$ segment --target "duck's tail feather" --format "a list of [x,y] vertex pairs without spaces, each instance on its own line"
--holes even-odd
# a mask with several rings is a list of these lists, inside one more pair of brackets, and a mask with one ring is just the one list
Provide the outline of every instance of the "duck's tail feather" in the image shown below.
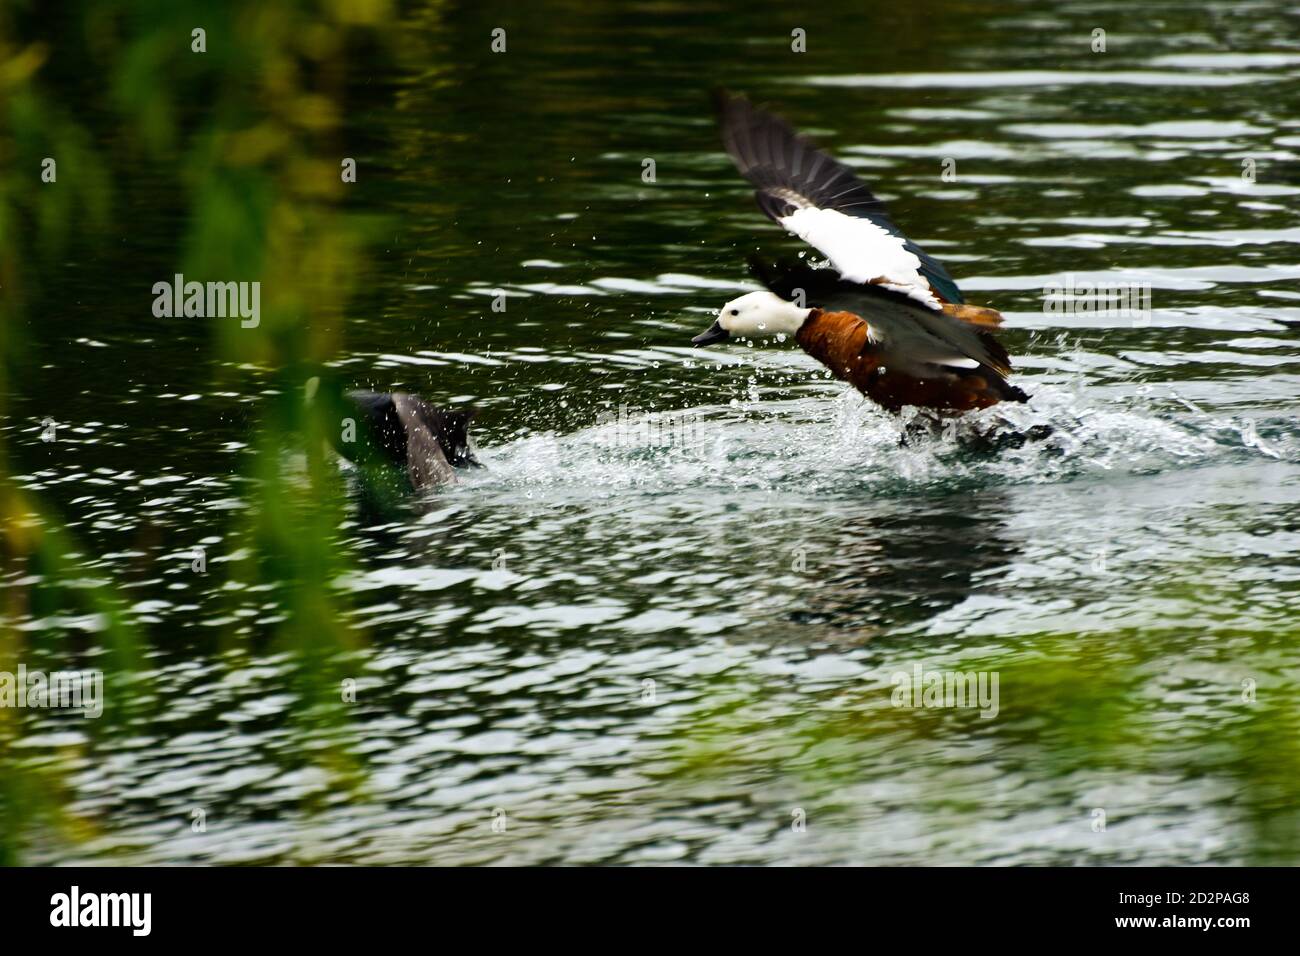
[[971,325],[995,329],[1000,327],[1003,322],[1003,317],[1000,312],[991,308],[946,302],[941,304],[941,310],[952,317]]

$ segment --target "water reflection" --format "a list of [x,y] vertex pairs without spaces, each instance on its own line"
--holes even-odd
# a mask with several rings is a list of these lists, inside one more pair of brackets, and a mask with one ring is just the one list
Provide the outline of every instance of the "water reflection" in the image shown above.
[[865,639],[882,639],[900,630],[913,630],[968,599],[1017,559],[1018,549],[1004,532],[1010,496],[994,488],[970,495],[924,496],[838,510],[833,519],[834,535],[824,535],[816,544],[825,564],[814,571],[819,585],[804,592],[806,608],[793,612],[794,619],[802,623],[850,629]]

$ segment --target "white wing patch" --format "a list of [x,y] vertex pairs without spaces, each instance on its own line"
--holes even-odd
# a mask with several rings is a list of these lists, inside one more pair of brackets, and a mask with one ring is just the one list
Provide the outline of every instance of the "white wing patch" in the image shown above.
[[918,362],[951,368],[970,369],[980,368],[980,362],[938,342],[933,342],[926,344],[915,342],[909,343],[910,353],[910,358]]
[[846,280],[863,284],[879,278],[885,288],[904,294],[932,309],[941,310],[941,304],[930,289],[929,284],[920,273],[920,259],[905,248],[905,239],[892,234],[869,220],[850,216],[836,210],[805,207],[779,219],[783,227],[825,255]]

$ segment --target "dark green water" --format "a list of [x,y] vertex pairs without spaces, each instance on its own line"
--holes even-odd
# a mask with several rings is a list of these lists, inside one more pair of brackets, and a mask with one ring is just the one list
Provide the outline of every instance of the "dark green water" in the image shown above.
[[[355,662],[360,695],[344,734],[368,770],[363,794],[343,793],[319,768],[297,766],[284,655],[229,670],[211,646],[221,626],[256,632],[270,612],[257,594],[222,595],[189,565],[196,544],[215,561],[234,547],[222,536],[250,493],[242,468],[261,392],[231,389],[208,355],[207,325],[152,316],[150,286],[173,273],[174,195],[135,194],[110,243],[67,264],[67,290],[41,308],[33,386],[11,396],[3,430],[23,486],[55,501],[97,572],[117,580],[146,633],[163,717],[92,740],[66,716],[33,716],[23,748],[68,766],[72,807],[100,827],[83,842],[41,836],[36,861],[471,863],[1184,863],[1295,862],[1300,548],[1300,283],[1300,8],[1292,4],[819,4],[805,16],[778,4],[555,2],[496,12],[480,4],[409,5],[399,68],[350,66],[346,126],[360,174],[350,202],[383,216],[385,232],[341,321],[346,382],[478,406],[482,471],[383,522],[362,518],[356,491],[336,546],[355,568],[338,580],[367,639]],[[985,456],[945,437],[900,445],[899,427],[790,346],[692,351],[688,342],[746,282],[745,255],[792,253],[799,245],[763,219],[717,143],[706,92],[716,83],[770,103],[876,184],[907,233],[947,263],[970,301],[1000,308],[1028,407],[982,413],[986,424],[1051,425],[1052,438]],[[931,669],[999,671],[1000,715],[893,708],[891,674]],[[1043,288],[1066,278],[1151,284],[1151,321],[1043,313]],[[656,412],[659,442],[601,424],[623,404],[635,423]],[[508,29],[508,53],[488,52],[494,26]],[[46,415],[61,423],[58,442],[39,440]],[[807,29],[807,54],[789,51],[794,27]],[[1096,27],[1109,32],[1104,55],[1088,48]],[[208,832],[191,831],[193,809],[206,811]],[[95,646],[95,621],[70,621]]]

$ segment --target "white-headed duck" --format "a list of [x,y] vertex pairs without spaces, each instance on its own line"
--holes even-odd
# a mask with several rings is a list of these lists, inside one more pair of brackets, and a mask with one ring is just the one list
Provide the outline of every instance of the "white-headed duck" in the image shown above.
[[732,338],[793,337],[805,351],[884,408],[895,412],[908,405],[955,413],[1008,401],[1025,402],[1029,396],[1005,380],[1011,369],[1007,353],[990,332],[1003,322],[997,311],[965,304],[961,293],[943,265],[906,238],[890,218],[882,201],[847,167],[820,151],[783,121],[738,97],[719,94],[717,104],[724,146],[741,173],[756,187],[756,199],[765,214],[828,258],[828,268],[784,261],[771,267],[751,258],[753,274],[771,291],[749,293],[726,303],[709,329],[692,340],[699,347]]

